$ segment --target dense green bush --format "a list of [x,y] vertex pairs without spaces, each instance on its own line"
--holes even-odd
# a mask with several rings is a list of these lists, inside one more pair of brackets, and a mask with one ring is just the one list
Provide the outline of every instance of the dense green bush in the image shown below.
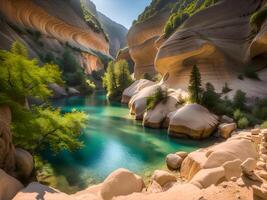
[[210,83],[206,83],[206,87],[204,92],[203,93],[201,102],[203,103],[201,104],[211,109],[214,109],[216,105],[219,101],[220,99],[220,95],[215,92],[215,90],[214,86]]
[[109,63],[107,70],[102,79],[103,81],[103,87],[106,89],[107,93],[107,97],[112,100],[120,100],[123,92],[127,87],[129,87],[133,80],[132,79],[130,75],[129,69],[128,62],[124,60],[121,60],[115,63],[113,61]]
[[250,66],[246,66],[244,70],[244,76],[246,76],[246,77],[251,79],[260,80],[260,79],[255,69],[252,69],[254,68]]
[[233,106],[236,108],[243,110],[246,108],[246,93],[242,92],[244,91],[238,90],[237,90],[233,100]]
[[159,103],[161,103],[165,104],[167,102],[168,98],[168,94],[167,89],[162,89],[164,88],[159,87],[153,94],[148,97],[147,98],[147,104],[146,108],[147,110],[151,110],[155,108]]
[[244,117],[239,120],[238,121],[237,126],[238,124],[238,128],[243,129],[248,128],[249,124],[249,122],[247,118],[245,117]]
[[266,121],[262,123],[261,126],[263,128],[267,129],[267,121]]

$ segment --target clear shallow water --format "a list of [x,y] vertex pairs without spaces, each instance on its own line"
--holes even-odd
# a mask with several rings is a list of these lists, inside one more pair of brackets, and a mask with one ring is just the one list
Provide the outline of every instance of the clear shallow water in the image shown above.
[[86,112],[89,116],[89,120],[87,126],[83,132],[81,139],[84,143],[84,148],[72,153],[65,151],[54,156],[49,152],[44,152],[43,157],[51,163],[58,176],[62,176],[67,179],[70,185],[82,189],[91,184],[95,184],[102,181],[113,171],[121,167],[126,168],[142,176],[148,176],[154,170],[163,166],[167,154],[182,150],[189,152],[204,146],[207,146],[210,141],[197,141],[169,138],[166,130],[160,130],[145,128],[138,122],[132,119],[129,113],[127,106],[123,106],[118,103],[107,103],[104,93],[98,92],[96,94],[86,97],[73,97],[54,101],[53,104],[56,107],[60,107],[64,113],[75,109]]

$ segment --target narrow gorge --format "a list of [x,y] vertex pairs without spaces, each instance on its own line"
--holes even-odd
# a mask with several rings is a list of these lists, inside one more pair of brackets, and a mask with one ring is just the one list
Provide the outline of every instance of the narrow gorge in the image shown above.
[[267,4],[266,0],[143,0],[135,2],[127,0],[0,0],[0,200],[171,200],[267,200]]

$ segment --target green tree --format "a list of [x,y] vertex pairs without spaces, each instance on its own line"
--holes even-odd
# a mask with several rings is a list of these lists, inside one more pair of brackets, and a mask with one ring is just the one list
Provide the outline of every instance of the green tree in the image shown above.
[[[78,148],[82,145],[77,139],[81,129],[84,127],[86,119],[86,115],[76,111],[70,112],[72,113],[61,114],[59,110],[55,110],[49,107],[48,97],[52,94],[48,87],[49,84],[54,83],[62,84],[61,74],[57,66],[50,64],[46,64],[38,67],[37,60],[30,60],[23,55],[6,51],[0,51],[0,105],[9,105],[12,111],[12,127],[14,140],[13,141],[16,146],[30,151],[33,153],[38,153],[37,150],[38,150],[46,145],[50,146],[55,152],[64,149],[73,149]],[[28,97],[33,97],[42,100],[44,103],[42,107],[37,107],[25,108],[25,101]]]
[[125,88],[130,87],[128,86],[132,83],[132,79],[129,70],[128,62],[125,60],[121,60],[115,63],[115,67],[116,73],[115,73],[117,77],[117,86],[120,93],[122,94]]
[[237,108],[241,110],[244,110],[246,107],[246,93],[241,90],[237,90],[233,100],[233,104],[235,108]]
[[202,100],[202,104],[208,108],[211,109],[213,109],[220,100],[220,95],[215,92],[215,90],[214,86],[210,83],[206,83],[206,88],[204,92],[203,93]]
[[193,103],[198,103],[198,105],[201,101],[202,92],[201,83],[201,75],[199,71],[199,70],[195,64],[191,72],[190,80],[188,88],[189,93],[190,97],[190,101]]
[[102,79],[103,83],[103,87],[106,89],[108,98],[114,100],[119,100],[124,90],[125,89],[132,83],[132,79],[130,75],[129,68],[127,61],[123,60],[121,60],[115,63],[112,60],[109,64],[107,70]]
[[28,51],[26,47],[19,41],[15,41],[12,45],[11,48],[11,52],[15,54],[23,56],[27,58],[28,58]]

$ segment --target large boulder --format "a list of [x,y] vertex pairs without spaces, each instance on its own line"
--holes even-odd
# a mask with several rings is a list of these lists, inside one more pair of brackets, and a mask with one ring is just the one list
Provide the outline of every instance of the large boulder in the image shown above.
[[218,117],[215,115],[211,113],[205,108],[202,106],[198,104],[188,104],[174,112],[170,113],[168,117],[169,117],[170,121],[169,128],[169,135],[174,136],[181,137],[189,137],[195,139],[199,139],[209,137],[211,134],[216,128],[218,124]]
[[32,182],[34,183],[31,183],[25,188],[19,192],[17,194],[13,199],[14,200],[34,200],[38,199],[43,200],[77,200],[72,197],[55,189],[41,184],[36,182]]
[[146,87],[151,86],[156,84],[156,83],[149,80],[143,79],[139,79],[141,80],[137,80],[133,83],[127,88],[123,91],[121,102],[125,104],[128,104],[131,98],[132,97],[140,91]]
[[32,155],[28,152],[20,148],[16,148],[15,155],[16,162],[17,172],[20,177],[26,178],[30,176],[34,166],[34,164]]
[[214,184],[216,184],[215,185],[219,183],[223,180],[224,180],[225,172],[223,167],[216,167],[218,168],[204,169],[200,170],[193,178],[190,182],[192,184],[193,184],[201,189],[206,188]]
[[176,154],[168,154],[166,158],[166,163],[169,169],[174,170],[175,170],[179,169],[182,163],[183,159],[184,158],[182,158]]
[[49,84],[49,90],[50,88],[53,92],[53,98],[60,98],[68,96],[68,95],[65,88],[61,86],[58,86],[60,85],[53,83],[55,84]]
[[176,90],[168,89],[168,97],[166,101],[167,102],[161,102],[155,106],[155,108],[146,111],[144,115],[143,121],[143,125],[148,127],[155,128],[168,127],[168,123],[166,119],[167,119],[169,113],[175,111],[181,107],[181,102],[187,97],[187,93],[181,90]]
[[141,177],[140,177],[125,169],[118,169],[112,173],[106,178],[101,187],[100,193],[101,197],[105,200],[109,200],[113,198],[113,197],[120,196],[128,195],[135,192],[141,192],[144,187],[144,183]]
[[155,84],[144,88],[134,95],[132,97],[129,102],[130,113],[134,115],[137,120],[142,120],[143,118],[143,116],[146,110],[147,102],[147,98],[156,92],[157,89],[161,87],[161,85],[159,84]]
[[[256,159],[257,155],[256,149],[253,143],[249,139],[237,138],[232,138],[224,142],[206,149],[202,149],[191,153],[186,157],[182,164],[181,169],[181,176],[189,180],[191,180],[197,172],[203,169],[217,168],[218,167],[223,166],[226,162],[231,161],[238,159],[243,163],[245,161],[249,158]],[[239,166],[240,167],[241,163]]]
[[3,200],[11,200],[17,193],[17,192],[23,188],[23,186],[19,181],[5,173],[1,168],[0,171],[0,199]]

